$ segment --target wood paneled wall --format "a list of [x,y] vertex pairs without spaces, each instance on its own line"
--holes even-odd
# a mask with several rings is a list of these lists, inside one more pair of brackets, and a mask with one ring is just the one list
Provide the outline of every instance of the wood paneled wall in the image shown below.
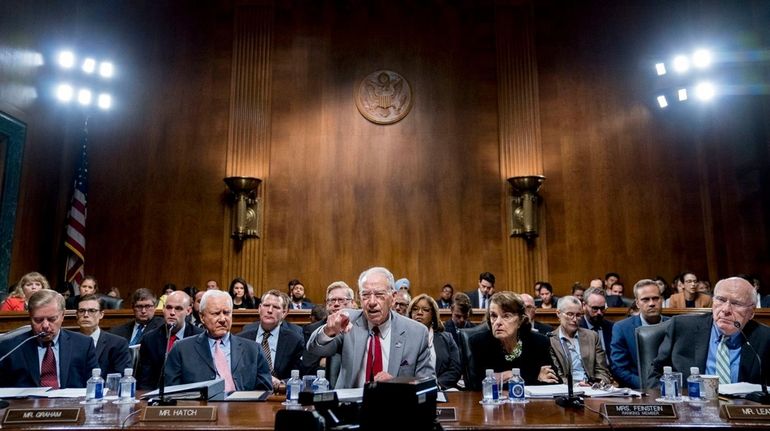
[[[658,274],[668,277],[686,267],[713,279],[740,271],[755,271],[769,281],[767,97],[731,98],[723,110],[660,113],[651,103],[648,59],[673,47],[663,39],[695,41],[697,28],[720,28],[733,50],[741,39],[752,48],[768,38],[759,1],[682,2],[625,0],[615,2],[513,1],[410,2],[302,1],[165,2],[79,1],[50,2],[13,0],[0,3],[0,43],[14,49],[27,49],[48,55],[59,39],[108,53],[118,65],[115,110],[92,118],[87,267],[105,286],[158,288],[166,282],[201,285],[211,277],[223,284],[246,269],[257,291],[284,287],[289,278],[302,278],[312,300],[321,300],[326,285],[339,278],[353,285],[362,269],[381,264],[412,280],[413,291],[436,293],[445,281],[462,290],[473,289],[480,271],[496,273],[499,289],[524,289],[545,275],[563,295],[571,285],[615,269],[629,282]],[[40,270],[56,281],[60,272],[61,235],[77,149],[80,114],[63,110],[42,94],[48,71],[23,75],[42,95],[30,105],[3,93],[0,108],[29,124],[11,273],[14,280],[29,270]],[[414,90],[415,106],[405,119],[388,127],[370,123],[357,112],[352,93],[361,78],[377,69],[391,69],[406,77]],[[521,239],[508,237],[506,176],[521,172],[522,166],[540,167],[547,180],[543,188],[544,238],[526,250]],[[262,176],[264,204],[263,236],[243,255],[226,235],[229,210],[223,178],[232,173]],[[255,7],[271,9],[269,49],[243,45],[237,23],[256,22],[244,14]],[[506,162],[514,148],[534,148],[515,162]],[[0,86],[7,89],[19,75],[1,74]],[[261,61],[240,61],[260,49]]]

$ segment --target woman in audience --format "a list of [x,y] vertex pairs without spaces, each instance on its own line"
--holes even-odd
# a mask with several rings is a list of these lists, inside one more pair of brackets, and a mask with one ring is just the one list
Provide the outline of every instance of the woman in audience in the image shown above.
[[451,335],[444,331],[444,326],[439,317],[439,308],[434,299],[426,294],[421,294],[412,299],[407,309],[407,315],[416,321],[423,323],[429,330],[429,345],[438,383],[441,389],[455,387],[461,375],[461,366],[459,356],[459,350]]
[[230,282],[229,289],[229,293],[233,300],[233,309],[255,309],[255,302],[247,287],[248,283],[243,278],[237,277]]
[[46,278],[41,274],[37,272],[31,272],[24,275],[17,284],[15,289],[3,303],[0,309],[0,311],[25,311],[27,308],[27,303],[32,294],[42,289],[50,289],[50,286]]
[[114,298],[121,298],[121,296],[119,288],[114,286],[113,287],[112,286],[106,295]]
[[497,378],[505,382],[511,378],[513,368],[519,368],[526,385],[558,383],[558,378],[553,369],[550,353],[550,343],[547,337],[531,331],[531,324],[525,312],[525,306],[520,296],[512,292],[503,291],[494,294],[490,300],[490,306],[486,313],[486,330],[474,333],[468,337],[468,344],[472,357],[468,368],[469,372],[470,387],[481,388],[481,382],[485,377],[485,369],[493,369]]

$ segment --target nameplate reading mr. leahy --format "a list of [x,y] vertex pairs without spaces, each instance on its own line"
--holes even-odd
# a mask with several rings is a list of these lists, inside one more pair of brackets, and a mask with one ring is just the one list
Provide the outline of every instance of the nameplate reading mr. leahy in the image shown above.
[[614,419],[620,418],[639,419],[676,419],[677,415],[673,405],[667,404],[605,404],[605,408],[607,416]]
[[77,423],[79,419],[80,408],[47,408],[45,409],[8,409],[3,420],[3,424],[13,424],[48,423]]
[[725,410],[729,419],[733,420],[737,419],[742,420],[766,420],[770,418],[770,405],[754,405],[750,406],[746,405],[726,405]]
[[216,406],[176,406],[172,407],[154,406],[150,406],[145,409],[141,421],[214,421],[217,419]]

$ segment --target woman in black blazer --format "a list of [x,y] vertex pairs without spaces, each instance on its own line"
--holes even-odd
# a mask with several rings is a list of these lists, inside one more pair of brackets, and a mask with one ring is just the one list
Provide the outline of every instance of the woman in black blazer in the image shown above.
[[426,325],[429,331],[429,346],[431,350],[431,361],[434,362],[438,384],[441,389],[455,387],[461,375],[461,366],[459,356],[459,350],[452,336],[444,330],[444,326],[439,317],[439,307],[433,298],[424,293],[415,297],[408,306],[407,316]]

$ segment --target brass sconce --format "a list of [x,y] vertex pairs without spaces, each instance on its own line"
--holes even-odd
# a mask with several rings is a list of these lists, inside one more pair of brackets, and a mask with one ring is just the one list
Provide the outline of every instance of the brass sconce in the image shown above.
[[542,184],[546,179],[544,176],[537,175],[533,176],[521,176],[508,178],[509,183],[513,186],[514,195],[511,200],[512,208],[512,219],[511,236],[520,236],[530,240],[538,236],[537,220],[538,218],[537,209],[537,205],[539,198],[538,192]]
[[226,178],[225,177],[224,181],[230,190],[234,198],[235,204],[232,215],[232,230],[231,237],[240,241],[249,238],[259,238],[259,232],[260,216],[259,218],[260,200],[257,196],[257,190],[262,180],[252,177],[240,177],[236,176]]

